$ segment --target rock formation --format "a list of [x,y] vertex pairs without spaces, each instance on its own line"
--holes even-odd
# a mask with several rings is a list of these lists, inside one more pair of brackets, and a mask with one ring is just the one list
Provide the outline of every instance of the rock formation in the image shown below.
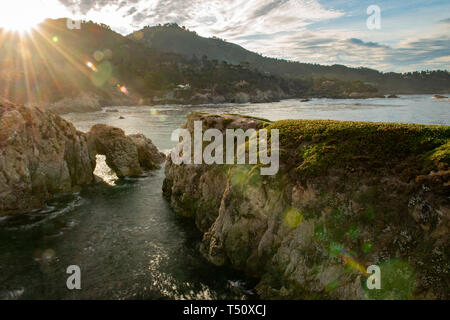
[[164,162],[165,158],[153,144],[151,140],[141,134],[126,136],[123,130],[118,128],[112,127],[103,124],[99,124],[92,127],[88,134],[88,138],[91,148],[95,154],[105,155],[107,164],[116,173],[119,178],[130,176],[138,176],[143,173],[142,169],[157,169]]
[[74,192],[79,186],[92,183],[94,179],[93,173],[95,166],[95,160],[90,156],[86,135],[77,131],[73,125],[52,113],[44,112],[37,108],[29,108],[7,104],[0,104],[0,215],[11,214],[28,211],[42,207],[45,201],[55,194]]
[[107,164],[117,175],[120,178],[128,176],[137,176],[143,174],[139,161],[139,157],[137,147],[131,138],[127,137],[122,129],[111,127],[103,124],[99,124],[92,127],[88,134],[88,138],[94,154],[98,154],[105,155]]
[[106,155],[107,162],[119,177],[142,174],[141,163],[143,167],[153,169],[163,162],[162,157],[150,140],[141,135],[130,137],[126,137],[122,130],[102,125],[93,127],[89,134],[80,132],[70,123],[50,112],[45,112],[38,108],[30,108],[3,102],[0,107],[0,216],[27,212],[42,208],[47,200],[51,199],[54,195],[74,192],[79,190],[81,186],[94,183],[95,179],[93,174],[96,164],[96,154],[102,154]]
[[[175,165],[168,159],[163,190],[175,211],[194,220],[203,235],[202,251],[207,259],[217,265],[229,264],[260,280],[256,288],[261,298],[290,299],[448,299],[449,244],[448,233],[450,225],[450,128],[446,126],[433,126],[327,121],[279,121],[274,123],[246,117],[194,114],[189,116],[185,127],[192,130],[194,120],[203,120],[204,130],[213,127],[225,132],[226,128],[246,127],[258,129],[263,128],[280,130],[280,172],[275,176],[260,176],[258,166],[240,165],[229,166],[215,165]],[[366,285],[368,275],[367,266],[376,265],[381,269],[381,290],[369,290]]]
[[136,146],[138,153],[138,159],[141,167],[148,169],[155,169],[160,168],[160,166],[165,160],[165,155],[162,153],[160,153],[156,146],[153,144],[152,140],[146,137],[142,134],[137,134],[133,135],[129,135],[129,137]]

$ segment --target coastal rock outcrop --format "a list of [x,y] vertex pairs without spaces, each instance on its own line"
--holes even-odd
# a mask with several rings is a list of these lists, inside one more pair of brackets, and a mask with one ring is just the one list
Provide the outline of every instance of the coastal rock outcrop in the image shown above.
[[[271,123],[262,119],[225,115],[194,114],[189,116],[185,128],[192,130],[194,121],[203,121],[204,130],[215,127],[223,132],[228,128],[278,129],[280,133],[280,172],[275,176],[260,176],[259,165],[175,165],[168,159],[163,191],[175,211],[194,220],[203,235],[202,251],[207,259],[218,266],[228,264],[259,280],[256,289],[261,298],[284,299],[449,299],[447,282],[450,263],[448,250],[450,219],[450,128],[446,126],[431,126],[353,122],[288,120]],[[377,265],[381,271],[381,290],[370,290],[367,286],[368,273],[367,266]]]
[[158,169],[165,159],[165,156],[159,152],[153,142],[142,134],[138,134],[126,136],[122,129],[102,124],[98,124],[93,126],[87,135],[90,147],[94,156],[98,154],[105,155],[107,165],[116,173],[119,178],[130,176],[138,176],[143,174],[143,169]]
[[94,182],[94,176],[95,160],[90,156],[86,135],[76,130],[73,125],[50,112],[44,112],[37,108],[28,108],[11,104],[0,104],[0,215],[13,214],[41,208],[46,200],[50,199],[52,195],[73,192],[80,186]]
[[18,214],[43,208],[46,202],[55,195],[79,191],[81,187],[95,182],[94,172],[96,165],[96,154],[102,154],[106,155],[107,162],[116,173],[120,177],[142,174],[142,168],[155,169],[163,161],[163,157],[149,139],[142,135],[127,137],[121,129],[100,125],[94,126],[88,134],[78,131],[72,124],[54,113],[5,102],[0,103],[0,216]]
[[[75,113],[96,112],[101,111],[104,107],[121,106],[133,106],[142,104],[143,100],[137,97],[129,96],[121,94],[122,95],[112,93],[106,97],[102,97],[94,93],[83,93],[78,95],[66,97],[54,102],[42,101],[31,102],[26,104],[27,107],[38,107],[44,110],[50,111],[59,115],[62,115],[70,113]],[[106,112],[118,112],[118,110],[111,109],[107,109]]]
[[176,89],[172,92],[170,92],[160,97],[155,96],[149,101],[144,101],[148,104],[166,104],[201,105],[212,104],[235,103],[242,104],[249,103],[253,103],[276,102],[285,99],[292,98],[293,96],[287,94],[280,89],[278,90],[269,90],[263,91],[258,89],[247,91],[242,91],[234,90],[230,92],[221,94],[212,92],[212,90],[182,90]]
[[153,144],[152,140],[146,137],[142,134],[137,134],[133,135],[128,136],[133,142],[136,145],[138,153],[138,158],[141,168],[154,169],[160,168],[160,166],[165,160],[165,155],[159,151],[155,145]]
[[98,124],[93,126],[87,135],[94,157],[96,154],[105,155],[107,164],[117,175],[120,179],[127,176],[140,176],[143,172],[139,160],[138,148],[131,138],[126,136],[124,131],[121,129],[102,124]]

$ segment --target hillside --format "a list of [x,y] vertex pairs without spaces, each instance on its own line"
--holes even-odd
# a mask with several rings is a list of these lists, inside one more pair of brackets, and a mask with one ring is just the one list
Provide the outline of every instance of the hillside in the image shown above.
[[103,105],[126,105],[167,103],[196,104],[232,102],[240,103],[253,102],[269,102],[287,98],[298,98],[323,96],[333,98],[366,97],[379,96],[377,90],[359,82],[330,81],[326,79],[311,80],[287,79],[275,75],[271,75],[240,65],[233,65],[203,58],[194,59],[174,53],[152,48],[112,31],[108,26],[91,22],[84,22],[80,30],[68,30],[65,19],[53,20],[48,19],[31,33],[22,35],[0,31],[0,39],[2,46],[0,53],[0,87],[1,97],[16,103],[46,104],[57,111],[64,112],[97,110]]
[[147,27],[128,36],[153,48],[184,55],[190,58],[194,55],[200,58],[205,55],[210,59],[227,62],[233,64],[249,64],[252,68],[256,68],[263,72],[268,72],[275,75],[290,78],[318,78],[322,77],[347,81],[363,81],[376,87],[383,93],[443,93],[450,92],[450,75],[447,71],[419,72],[414,72],[402,74],[396,73],[383,73],[369,68],[351,68],[341,65],[326,66],[289,61],[265,57],[234,44],[215,38],[205,38],[175,24],[168,24],[161,26]]

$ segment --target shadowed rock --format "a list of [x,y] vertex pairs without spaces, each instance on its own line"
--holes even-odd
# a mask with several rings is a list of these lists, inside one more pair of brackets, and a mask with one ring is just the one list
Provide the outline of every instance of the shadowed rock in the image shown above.
[[[278,129],[280,134],[280,172],[275,176],[260,176],[258,165],[202,165],[190,164],[176,165],[168,158],[163,191],[175,212],[194,220],[203,237],[201,251],[208,260],[217,265],[230,265],[260,280],[256,289],[261,298],[280,299],[449,299],[447,282],[448,254],[450,210],[450,127],[397,124],[330,121],[287,120],[274,122],[234,115],[196,114],[189,115],[184,127],[192,132],[195,121],[202,121],[204,130],[215,128],[226,134],[226,129]],[[369,265],[378,265],[381,271],[381,290],[368,290],[365,286],[367,278],[366,270]]]
[[128,176],[137,176],[143,174],[139,161],[138,148],[131,138],[126,136],[123,130],[118,128],[112,127],[103,124],[99,124],[92,127],[88,134],[88,137],[92,151],[91,154],[100,154],[106,156],[106,162],[111,169],[121,178]]
[[157,168],[162,162],[163,158],[151,141],[142,135],[136,135],[131,138],[126,136],[123,130],[105,125],[95,125],[88,134],[79,131],[69,122],[51,112],[45,112],[38,108],[30,108],[6,102],[0,102],[0,216],[27,212],[44,207],[46,201],[50,199],[55,195],[79,191],[81,186],[97,182],[94,175],[97,154],[105,155],[107,163],[116,173],[118,177],[134,176],[143,174],[141,167],[151,169]]
[[79,186],[94,182],[95,158],[90,157],[86,135],[76,130],[72,124],[53,114],[36,108],[28,108],[5,103],[0,105],[0,215],[13,214],[43,207],[45,201],[51,198],[55,194],[69,193],[78,190]]
[[134,134],[136,135],[131,135],[127,136],[133,141],[137,148],[139,161],[141,167],[149,169],[155,169],[160,168],[160,166],[165,160],[165,155],[159,152],[158,148],[153,144],[152,140],[146,137],[142,134]]

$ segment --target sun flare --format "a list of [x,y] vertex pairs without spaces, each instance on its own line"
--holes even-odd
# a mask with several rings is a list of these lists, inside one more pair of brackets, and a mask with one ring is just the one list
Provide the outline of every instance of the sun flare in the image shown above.
[[0,28],[5,30],[23,33],[31,30],[34,28],[47,17],[52,16],[54,9],[50,9],[51,7],[47,1],[43,0],[15,0],[13,1],[2,1],[0,8]]
[[18,20],[16,21],[11,21],[6,25],[3,26],[4,29],[15,32],[23,33],[31,31],[34,27],[36,27],[39,22],[40,21],[35,22],[31,21],[22,21]]

